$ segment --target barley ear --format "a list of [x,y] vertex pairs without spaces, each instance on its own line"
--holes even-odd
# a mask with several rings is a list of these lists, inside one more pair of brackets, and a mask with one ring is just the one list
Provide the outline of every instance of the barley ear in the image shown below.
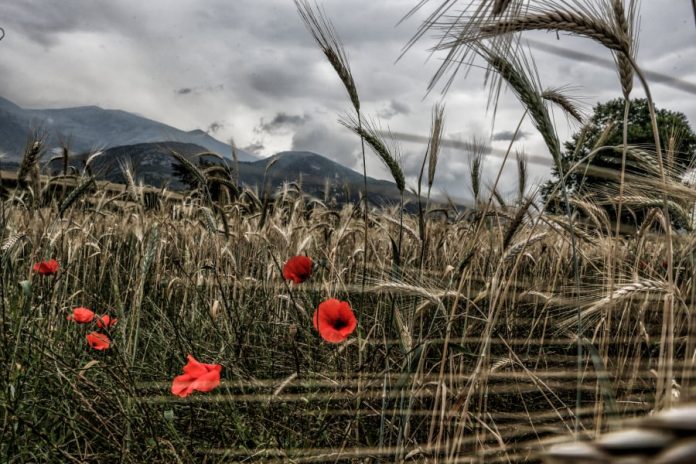
[[185,171],[192,175],[196,182],[200,186],[204,186],[206,183],[206,179],[204,174],[198,167],[182,154],[170,149],[169,152],[170,155],[181,164]]
[[566,114],[576,120],[577,122],[582,123],[583,117],[577,102],[573,101],[570,97],[563,93],[561,88],[550,88],[543,91],[541,94],[542,99],[553,103],[563,109]]
[[512,0],[494,0],[493,6],[491,12],[492,16],[498,16],[503,14],[508,8],[512,2]]
[[518,195],[521,202],[523,198],[527,187],[527,164],[528,162],[524,152],[518,151],[517,150],[516,155],[518,178]]
[[379,131],[368,121],[363,121],[361,126],[352,116],[347,116],[339,120],[339,123],[362,137],[378,156],[389,170],[399,191],[403,194],[405,187],[405,178],[396,158],[389,149],[381,137]]
[[[483,161],[483,152],[479,150],[475,150],[473,155],[470,161],[470,174],[472,189],[473,194],[475,203],[478,204],[480,196],[481,190],[482,177]],[[477,142],[478,141],[474,140],[472,145],[477,146]]]
[[560,143],[556,134],[547,109],[542,99],[533,62],[527,60],[525,53],[514,54],[510,52],[478,45],[476,50],[488,63],[491,68],[498,74],[499,78],[505,81],[512,89],[520,101],[528,111],[535,126],[542,136],[557,166],[560,167],[561,160],[560,155]]
[[92,186],[96,187],[96,183],[93,177],[88,177],[81,182],[78,186],[74,188],[61,204],[59,207],[59,216],[62,217],[66,210],[70,208],[74,203],[86,193],[87,193]]
[[436,169],[444,125],[444,105],[436,104],[433,110],[432,121],[432,127],[428,153],[428,185],[430,189],[434,182]]
[[305,25],[323,52],[329,62],[341,80],[356,111],[360,112],[360,102],[357,90],[348,62],[347,56],[332,24],[323,11],[316,3],[316,12],[311,6],[307,0],[294,0],[298,12]]
[[27,176],[31,175],[37,165],[39,160],[44,153],[45,141],[45,134],[39,130],[35,130],[30,136],[26,145],[22,159],[17,174],[18,187],[26,187],[26,180]]
[[615,57],[621,85],[624,98],[628,99],[633,87],[634,70],[631,62],[626,55],[632,53],[634,49],[632,36],[633,30],[632,25],[635,14],[634,1],[631,6],[627,16],[624,6],[623,0],[613,0],[612,5],[612,10],[618,31],[627,45],[627,50],[624,52],[619,52],[615,53]]
[[601,18],[576,10],[570,9],[566,10],[554,10],[541,12],[493,22],[480,27],[480,36],[475,38],[469,37],[463,40],[468,41],[490,38],[510,33],[537,30],[543,30],[565,32],[586,37],[596,41],[614,51],[628,53],[629,49],[628,43],[613,26]]

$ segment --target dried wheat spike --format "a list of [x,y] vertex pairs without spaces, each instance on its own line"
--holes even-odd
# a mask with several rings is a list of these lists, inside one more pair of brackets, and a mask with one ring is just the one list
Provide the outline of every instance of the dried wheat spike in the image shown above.
[[576,442],[554,445],[543,455],[543,462],[550,464],[565,463],[569,464],[630,462],[639,464],[644,463],[675,464],[696,462],[696,405],[691,404],[658,413],[652,416],[644,417],[633,423],[631,428],[603,435],[591,442]]
[[617,52],[629,53],[629,47],[626,39],[619,36],[613,28],[606,24],[574,11],[551,11],[539,14],[532,14],[507,20],[503,20],[482,26],[480,30],[484,37],[490,35],[494,36],[505,33],[535,30],[555,30],[588,37]]

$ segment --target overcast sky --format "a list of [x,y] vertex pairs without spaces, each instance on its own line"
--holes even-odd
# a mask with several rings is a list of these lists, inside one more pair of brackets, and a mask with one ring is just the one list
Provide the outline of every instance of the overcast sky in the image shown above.
[[[185,130],[201,128],[224,142],[233,138],[237,145],[264,157],[288,149],[314,151],[353,168],[359,168],[359,140],[335,121],[351,107],[342,85],[300,21],[292,0],[1,0],[0,25],[7,32],[0,44],[0,95],[26,108],[52,108],[87,105],[130,111]],[[443,0],[432,0],[418,15],[396,27],[397,23],[418,0],[327,0],[322,3],[344,43],[365,112],[391,131],[427,135],[433,104],[442,100],[446,105],[445,138],[467,141],[473,137],[492,142],[494,147],[505,148],[524,110],[510,91],[501,97],[494,127],[481,72],[459,75],[449,93],[426,92],[427,83],[439,64],[439,56],[429,57],[428,48],[434,44],[434,37],[425,37],[398,62],[394,62],[425,16]],[[643,68],[696,84],[696,29],[690,0],[642,0],[639,63]],[[621,96],[615,70],[538,50],[533,52],[543,87],[573,85],[575,95],[583,97],[588,111],[594,103]],[[441,154],[436,189],[460,198],[469,197],[468,153],[451,149]],[[684,112],[693,125],[696,121],[696,96],[656,82],[651,87],[658,107]],[[610,60],[609,52],[589,40],[536,32],[530,38]],[[542,158],[550,158],[534,128],[525,122],[515,147]],[[400,144],[403,167],[408,175],[414,175],[421,162],[425,146],[404,142]],[[516,189],[514,168],[505,171],[501,191],[512,194]],[[560,140],[566,140],[575,129],[559,113],[557,119]],[[385,178],[389,176],[370,152],[368,169],[371,176]],[[542,181],[548,174],[548,165],[530,165],[531,180]],[[489,155],[485,164],[490,179],[500,166],[500,159]],[[643,96],[636,82],[633,97]]]

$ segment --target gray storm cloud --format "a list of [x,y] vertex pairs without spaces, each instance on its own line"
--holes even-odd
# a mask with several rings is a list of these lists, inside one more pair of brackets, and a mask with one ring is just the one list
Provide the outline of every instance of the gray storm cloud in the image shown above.
[[262,119],[258,127],[259,131],[271,134],[286,132],[289,132],[302,126],[312,118],[306,115],[291,115],[281,112],[276,114],[272,120],[268,122],[266,122]]
[[[350,167],[361,166],[358,141],[334,121],[351,108],[341,83],[299,20],[292,2],[285,0],[184,0],[176,3],[165,0],[95,0],[88,2],[81,0],[8,0],[0,3],[0,26],[7,32],[0,44],[0,95],[28,108],[94,105],[134,112],[185,130],[206,129],[221,140],[235,139],[238,145],[266,155],[286,149],[302,149],[321,153]],[[442,0],[434,0],[407,21],[394,27],[418,1],[328,0],[322,3],[344,44],[366,115],[388,121],[392,131],[427,136],[433,102],[445,101],[448,130],[492,138],[494,143],[507,143],[524,111],[512,92],[502,91],[493,131],[482,72],[460,73],[445,96],[438,87],[428,94],[425,88],[444,55],[428,53],[436,38],[428,34],[396,62],[419,25]],[[696,44],[690,2],[675,2],[665,9],[664,2],[644,1],[637,62],[647,71],[658,71],[692,83],[696,77]],[[615,69],[584,59],[579,55],[566,57],[531,48],[543,87],[578,86],[588,107],[621,94]],[[439,168],[440,185],[454,195],[466,195],[467,154],[455,151],[452,155],[444,155]],[[685,113],[693,124],[696,120],[696,98],[665,83],[654,82],[651,89],[658,106]],[[604,48],[586,39],[534,32],[528,36],[536,41],[609,60],[613,57]],[[523,122],[524,147],[531,156],[549,156],[541,139],[530,122]],[[402,163],[410,174],[422,159],[423,145],[404,144]],[[560,140],[567,140],[577,128],[556,117]],[[389,178],[374,157],[367,157],[371,176]],[[532,177],[544,177],[549,167],[529,164]],[[634,96],[642,97],[642,90],[636,82]],[[487,169],[496,172],[492,162]]]
[[494,141],[509,141],[513,139],[513,135],[515,141],[520,140],[527,138],[530,134],[524,131],[518,131],[516,135],[515,132],[511,130],[503,130],[505,131],[500,131],[493,134],[492,139]]

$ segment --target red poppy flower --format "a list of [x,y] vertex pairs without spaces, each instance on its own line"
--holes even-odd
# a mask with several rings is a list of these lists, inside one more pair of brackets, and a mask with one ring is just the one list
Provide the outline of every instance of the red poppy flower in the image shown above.
[[92,332],[88,334],[87,333],[86,338],[90,347],[96,350],[107,350],[110,346],[110,342],[109,338],[105,335],[97,332]]
[[104,329],[112,327],[116,325],[118,321],[118,319],[116,318],[112,318],[108,315],[104,315],[102,316],[97,318],[96,324],[98,328]]
[[283,268],[283,277],[287,280],[291,280],[296,284],[300,284],[311,276],[313,262],[309,257],[303,256],[294,256],[286,262]]
[[184,374],[175,377],[172,384],[171,391],[174,395],[181,397],[186,397],[194,391],[208,392],[220,385],[220,374],[222,366],[218,364],[206,364],[198,362],[192,355],[188,355],[188,363],[183,367]]
[[324,340],[333,343],[338,343],[344,340],[353,332],[357,325],[357,320],[348,302],[340,301],[336,299],[330,299],[321,303],[314,314],[313,320],[314,326]]
[[77,323],[84,324],[89,323],[93,321],[95,316],[94,312],[87,308],[82,307],[74,308],[72,315],[67,316],[67,320],[71,320]]
[[59,269],[59,264],[54,258],[48,261],[44,261],[37,263],[33,266],[33,271],[41,275],[51,275],[56,274]]

